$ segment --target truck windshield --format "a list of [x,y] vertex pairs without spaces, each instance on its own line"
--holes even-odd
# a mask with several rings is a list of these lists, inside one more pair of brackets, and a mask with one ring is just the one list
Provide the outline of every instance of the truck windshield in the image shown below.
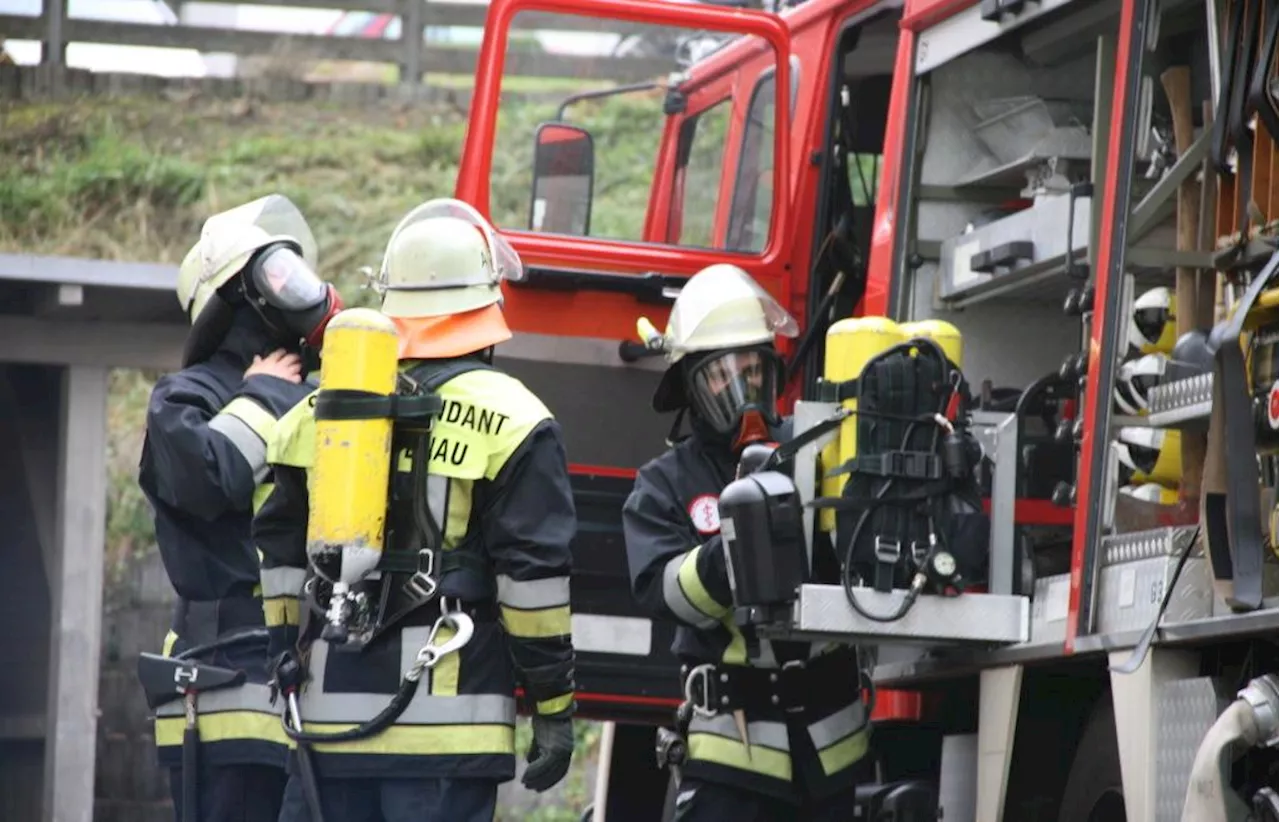
[[[490,178],[491,213],[500,228],[551,232],[611,240],[759,252],[767,241],[772,210],[774,51],[762,38],[524,11],[511,22]],[[547,129],[550,122],[575,127]],[[571,139],[576,145],[571,153],[563,149]],[[544,178],[558,174],[554,185]]]

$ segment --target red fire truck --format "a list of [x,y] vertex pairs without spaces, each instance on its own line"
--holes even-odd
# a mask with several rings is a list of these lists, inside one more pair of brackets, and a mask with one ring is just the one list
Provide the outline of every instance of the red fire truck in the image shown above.
[[[844,585],[816,579],[797,588],[786,619],[760,628],[779,636],[856,643],[875,657],[875,754],[882,783],[922,780],[934,794],[941,818],[953,820],[1209,820],[1276,817],[1276,643],[1276,186],[1276,9],[1254,0],[809,0],[774,11],[669,0],[492,0],[456,193],[492,218],[523,257],[530,277],[507,288],[506,311],[517,334],[500,359],[548,402],[565,428],[580,514],[573,598],[582,716],[610,722],[594,818],[659,820],[667,775],[654,764],[654,726],[669,725],[682,695],[668,626],[647,619],[630,598],[619,513],[637,467],[663,450],[671,423],[648,409],[662,361],[634,339],[640,316],[660,326],[684,279],[711,262],[739,264],[792,311],[805,331],[782,347],[790,367],[784,406],[802,431],[840,408],[830,342],[850,317],[890,317],[909,339],[911,323],[942,320],[978,402],[974,416],[991,525],[989,580],[957,598],[923,596],[907,620],[878,626],[848,607]],[[509,35],[525,28],[561,34],[584,90],[537,106],[516,96],[513,78],[539,60]],[[828,487],[829,445],[822,441],[797,458],[796,485],[806,501]],[[495,152],[524,152],[519,178],[500,175]],[[893,813],[870,792],[858,819]],[[808,517],[807,534],[832,530],[822,516]]]

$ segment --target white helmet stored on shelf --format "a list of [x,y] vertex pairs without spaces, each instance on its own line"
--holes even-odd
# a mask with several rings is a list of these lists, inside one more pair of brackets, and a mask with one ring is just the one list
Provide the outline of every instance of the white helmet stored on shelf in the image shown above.
[[1121,465],[1120,477],[1122,484],[1140,485],[1150,483],[1156,483],[1167,488],[1177,488],[1182,476],[1181,451],[1181,433],[1176,429],[1164,429],[1139,426],[1125,426],[1118,430],[1113,446]]
[[1142,354],[1159,353],[1170,354],[1176,341],[1176,297],[1170,289],[1162,286],[1150,289],[1135,298],[1129,319],[1127,338],[1131,350]]
[[1116,407],[1121,413],[1136,416],[1148,414],[1150,405],[1150,396],[1152,389],[1159,385],[1168,367],[1169,358],[1159,353],[1153,353],[1122,363],[1117,374],[1113,395]]

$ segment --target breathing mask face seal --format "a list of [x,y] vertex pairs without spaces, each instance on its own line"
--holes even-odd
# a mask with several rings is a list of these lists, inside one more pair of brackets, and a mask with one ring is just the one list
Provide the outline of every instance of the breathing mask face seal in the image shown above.
[[309,346],[320,348],[325,328],[330,319],[344,307],[340,296],[334,287],[320,279],[291,244],[282,242],[267,246],[251,260],[239,280],[247,302],[269,326],[281,332],[304,339]]
[[765,440],[769,437],[768,426],[778,424],[776,405],[780,361],[771,347],[760,346],[714,354],[692,364],[686,375],[686,390],[690,404],[699,417],[720,434],[734,435],[734,450],[740,450],[752,442]]

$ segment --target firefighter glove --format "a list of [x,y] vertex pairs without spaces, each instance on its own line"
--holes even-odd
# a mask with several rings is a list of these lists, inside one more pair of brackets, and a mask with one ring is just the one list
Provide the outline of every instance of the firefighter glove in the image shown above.
[[523,775],[522,781],[525,787],[538,792],[546,791],[562,780],[568,771],[574,748],[574,731],[571,717],[553,718],[535,715],[532,720],[533,739],[527,757],[528,765]]

